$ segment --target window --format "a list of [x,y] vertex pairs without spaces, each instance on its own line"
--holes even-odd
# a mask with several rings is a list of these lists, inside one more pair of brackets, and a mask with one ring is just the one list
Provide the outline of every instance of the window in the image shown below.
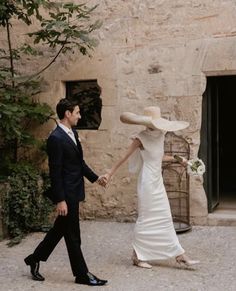
[[80,108],[81,114],[81,118],[78,123],[76,127],[78,129],[98,129],[100,125],[101,121],[101,115],[102,101],[100,97],[101,93],[101,87],[98,85],[97,80],[82,80],[80,81],[70,81],[66,82],[66,98],[70,99],[74,99],[78,101]]

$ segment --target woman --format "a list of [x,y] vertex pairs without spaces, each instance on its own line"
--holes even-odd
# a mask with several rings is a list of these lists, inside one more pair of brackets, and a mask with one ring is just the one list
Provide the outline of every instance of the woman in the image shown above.
[[133,248],[133,264],[139,267],[148,268],[152,267],[149,262],[153,260],[163,260],[175,257],[177,262],[189,266],[199,263],[200,261],[190,260],[185,253],[179,242],[175,231],[171,214],[169,202],[163,182],[162,171],[162,161],[175,161],[174,157],[170,156],[164,156],[164,136],[167,131],[174,131],[181,130],[188,127],[189,123],[182,121],[170,121],[161,117],[160,107],[146,107],[144,110],[144,115],[137,115],[130,112],[123,113],[120,118],[122,122],[129,124],[145,125],[146,129],[133,137],[133,141],[123,158],[116,163],[109,171],[106,176],[108,182],[120,166],[130,157],[130,171],[139,170],[139,175],[137,188],[138,198],[138,218],[135,226]]

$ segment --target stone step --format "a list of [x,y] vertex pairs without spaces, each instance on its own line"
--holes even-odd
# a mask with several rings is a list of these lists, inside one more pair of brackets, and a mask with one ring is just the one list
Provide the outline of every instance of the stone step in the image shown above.
[[236,210],[234,209],[218,209],[220,210],[215,210],[214,212],[209,214],[207,220],[207,225],[212,226],[236,226]]

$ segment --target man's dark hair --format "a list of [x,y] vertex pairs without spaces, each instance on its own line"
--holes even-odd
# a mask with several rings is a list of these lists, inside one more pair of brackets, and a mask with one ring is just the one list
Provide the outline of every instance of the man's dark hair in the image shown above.
[[58,103],[56,107],[56,110],[58,117],[60,120],[64,118],[65,116],[65,112],[68,110],[72,113],[75,107],[79,105],[77,101],[75,100],[71,100],[66,98],[62,98],[64,99],[61,99]]

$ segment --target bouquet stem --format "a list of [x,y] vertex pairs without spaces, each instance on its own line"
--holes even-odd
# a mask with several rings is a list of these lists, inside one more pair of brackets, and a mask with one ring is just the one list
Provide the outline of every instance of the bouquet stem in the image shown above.
[[173,157],[179,162],[182,163],[184,161],[183,157],[182,157],[178,155],[174,155]]

